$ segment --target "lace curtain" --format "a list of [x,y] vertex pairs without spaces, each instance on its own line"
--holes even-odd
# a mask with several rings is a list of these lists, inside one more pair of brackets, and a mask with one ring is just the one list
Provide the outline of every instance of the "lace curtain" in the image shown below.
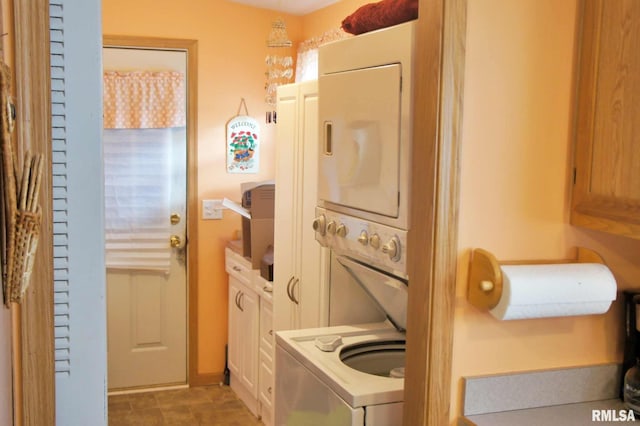
[[348,37],[349,35],[340,29],[335,29],[324,33],[320,36],[309,39],[301,43],[298,48],[296,64],[296,76],[295,81],[299,82],[318,79],[318,47],[322,45],[330,42]]
[[183,146],[186,137],[185,120],[185,87],[183,74],[175,72],[111,72],[104,73],[104,126],[103,137],[104,155],[106,264],[108,268],[169,272],[171,251],[169,243],[170,233],[170,209],[174,162],[179,156],[175,152],[178,147]]

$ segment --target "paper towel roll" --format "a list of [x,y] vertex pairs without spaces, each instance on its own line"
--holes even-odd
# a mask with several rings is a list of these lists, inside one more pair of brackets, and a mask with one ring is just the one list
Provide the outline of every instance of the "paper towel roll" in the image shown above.
[[569,264],[502,265],[503,284],[502,295],[497,305],[489,312],[499,320],[509,320],[533,318],[584,315],[605,313],[616,298],[616,281],[610,270],[604,264],[588,263],[573,263]]

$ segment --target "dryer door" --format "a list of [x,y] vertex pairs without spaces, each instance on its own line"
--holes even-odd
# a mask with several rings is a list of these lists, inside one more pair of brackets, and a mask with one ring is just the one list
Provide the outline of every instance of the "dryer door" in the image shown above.
[[323,129],[320,157],[319,199],[325,202],[395,218],[398,217],[399,203],[400,132],[401,64],[392,64],[382,66],[324,75],[319,77],[319,100],[320,122]]

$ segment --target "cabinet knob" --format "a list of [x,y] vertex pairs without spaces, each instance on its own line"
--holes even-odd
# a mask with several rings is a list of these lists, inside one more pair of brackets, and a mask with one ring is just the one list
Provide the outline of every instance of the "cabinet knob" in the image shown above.
[[300,281],[297,277],[293,283],[292,282],[290,293],[290,300],[296,304],[297,305],[299,304],[299,300],[295,297],[295,290]]
[[269,394],[272,394],[272,387],[268,387],[268,390],[267,390]]
[[293,297],[291,291],[291,286],[295,278],[295,276],[292,276],[288,282],[286,291],[289,298],[289,299],[293,301]]

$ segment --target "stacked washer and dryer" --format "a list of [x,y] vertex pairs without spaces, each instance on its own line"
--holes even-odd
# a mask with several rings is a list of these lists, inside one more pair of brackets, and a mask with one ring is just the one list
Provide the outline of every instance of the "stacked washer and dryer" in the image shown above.
[[406,313],[409,278],[406,266],[412,132],[412,95],[415,22],[410,22],[324,45],[319,50],[319,122],[321,126],[318,202],[313,226],[318,243],[330,249],[328,314],[329,327],[276,332],[276,366],[275,425],[364,425],[385,426],[401,424],[403,408]]

